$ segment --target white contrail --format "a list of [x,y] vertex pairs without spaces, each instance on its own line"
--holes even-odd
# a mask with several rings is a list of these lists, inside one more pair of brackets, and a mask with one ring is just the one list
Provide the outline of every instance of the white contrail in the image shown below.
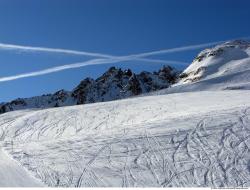
[[[115,63],[124,61],[128,61],[124,59],[93,59],[88,61],[71,64],[54,67],[46,69],[33,72],[26,73],[10,76],[0,78],[0,82],[3,82],[15,80],[23,78],[32,77],[43,75],[51,73],[58,72],[64,70],[77,68],[86,66],[91,65],[106,64],[111,63]],[[169,61],[157,60],[161,63],[178,64],[186,64],[183,62],[173,61]],[[149,61],[153,62],[149,59],[143,59]]]
[[108,58],[114,57],[104,54],[96,53],[73,50],[63,49],[56,48],[38,47],[26,46],[16,45],[10,44],[0,43],[0,50],[15,50],[23,52],[37,52],[54,53],[58,53],[74,55],[79,55],[95,57]]
[[[0,50],[14,50],[24,52],[37,52],[54,53],[58,53],[75,55],[79,55],[95,57],[104,58],[111,58],[120,57],[106,54],[90,52],[74,50],[58,48],[39,47],[29,46],[17,45],[4,43],[0,43]],[[156,51],[138,54],[132,55],[129,56],[144,57],[149,56],[162,54],[169,53],[184,51],[202,48],[224,42],[228,41],[230,40],[223,40],[225,41],[221,41],[206,43],[181,47]],[[249,39],[250,37],[250,36],[246,37],[242,37],[239,39]]]
[[[134,60],[143,61],[150,61],[150,62],[154,61],[154,60],[146,58],[145,57],[162,54],[178,52],[190,50],[198,49],[218,44],[219,43],[226,42],[224,41],[220,41],[216,42],[213,42],[200,44],[196,45],[192,45],[180,47],[155,51],[143,53],[124,56],[113,56],[104,54],[84,52],[80,51],[69,50],[61,49],[57,49],[37,47],[21,46],[5,44],[0,44],[0,50],[1,48],[10,49],[15,49],[31,51],[39,51],[46,52],[63,53],[83,55],[94,56],[105,58],[103,59],[93,59],[88,61],[60,66],[50,68],[38,71],[10,76],[0,78],[0,82],[15,80],[22,78],[32,77],[61,71],[63,70],[76,68],[83,67],[89,65],[105,64],[121,62]],[[170,61],[156,60],[156,62],[167,63],[180,64],[184,64],[186,63],[180,62]]]
[[[24,52],[37,52],[54,53],[58,53],[74,55],[79,55],[95,57],[104,58],[109,58],[128,57],[126,56],[115,56],[106,54],[89,52],[83,51],[71,50],[67,49],[55,48],[39,47],[29,46],[16,45],[10,44],[0,43],[0,50],[14,50]],[[187,46],[175,48],[149,52],[139,54],[129,55],[132,57],[137,57],[137,58],[150,56],[155,55],[170,53],[184,51],[201,48],[217,44],[226,41],[219,41],[215,42],[207,43],[202,44]]]
[[[119,58],[119,56],[115,56],[106,54],[89,52],[73,50],[65,49],[52,48],[42,47],[38,47],[26,46],[16,45],[10,44],[0,43],[0,50],[15,50],[23,52],[39,52],[54,53],[58,53],[74,55],[79,55],[92,57],[107,58]],[[139,56],[138,58],[134,57],[133,60],[141,61],[146,62],[150,62],[154,61],[156,63],[163,63],[167,61],[162,60],[151,59],[141,58],[139,57],[147,57],[145,56]],[[126,56],[122,56],[125,58],[126,58]],[[180,62],[179,63],[180,65]]]
[[11,76],[5,77],[0,78],[0,82],[15,80],[22,78],[32,77],[37,76],[43,75],[60,71],[68,69],[71,69],[86,66],[92,64],[94,65],[99,64],[110,63],[113,61],[110,59],[91,59],[93,60],[86,61],[84,62],[71,64],[54,67],[46,69],[33,72],[25,73]]
[[185,66],[189,63],[180,61],[168,60],[153,59],[147,58],[133,58],[135,59],[131,58],[133,59],[129,58],[129,59],[127,58],[125,56],[125,59],[118,62],[125,61],[127,60],[126,59],[128,60],[127,61],[135,61],[133,60],[138,61],[153,63],[156,63],[169,64],[181,65],[185,65]]
[[[210,46],[225,42],[226,41],[219,41],[217,42],[213,42],[201,44],[195,45],[186,46],[174,48],[169,49],[165,49],[157,51],[148,52],[144,53],[131,55],[125,56],[124,57],[128,59],[128,58],[131,59],[136,59],[150,56],[164,54],[172,53],[181,52],[185,51],[198,49]],[[122,58],[122,56],[119,57]]]

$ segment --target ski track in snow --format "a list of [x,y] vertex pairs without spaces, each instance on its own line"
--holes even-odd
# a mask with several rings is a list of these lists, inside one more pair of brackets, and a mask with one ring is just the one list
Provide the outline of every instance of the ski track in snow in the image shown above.
[[[213,187],[250,187],[250,102],[245,100],[250,94],[246,91],[227,91],[225,92],[203,92],[144,97],[111,102],[36,111],[19,111],[0,115],[0,137],[5,151],[33,175],[49,186],[78,187],[108,187],[112,186],[131,187],[202,187],[206,186]],[[1,171],[5,166],[0,162]],[[26,185],[21,183],[13,185]]]

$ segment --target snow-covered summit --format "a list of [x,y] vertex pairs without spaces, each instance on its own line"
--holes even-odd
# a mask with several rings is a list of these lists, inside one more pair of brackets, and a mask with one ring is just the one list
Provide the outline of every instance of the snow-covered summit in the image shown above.
[[[206,49],[202,51],[198,55],[193,61],[191,65],[181,74],[181,78],[180,84],[186,83],[190,83],[202,80],[227,76],[231,76],[230,80],[234,78],[233,74],[237,73],[237,78],[241,77],[241,82],[249,82],[250,76],[249,72],[250,66],[250,42],[245,41],[241,40],[236,40],[232,41],[229,41],[210,49]],[[228,77],[223,80],[227,81]],[[247,71],[247,77],[242,75],[246,75]]]

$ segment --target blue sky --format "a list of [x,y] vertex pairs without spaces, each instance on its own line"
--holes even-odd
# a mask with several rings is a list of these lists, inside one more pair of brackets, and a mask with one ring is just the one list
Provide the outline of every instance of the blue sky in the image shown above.
[[[81,51],[95,52],[114,55],[126,55],[190,45],[250,36],[249,20],[250,16],[250,1],[243,0],[130,0],[17,0],[0,0],[0,43],[15,44],[19,45],[69,49]],[[137,72],[144,70],[158,70],[164,64],[135,61],[128,61],[115,64],[95,65],[34,77],[4,82],[0,82],[0,102],[11,100],[18,97],[28,97],[56,91],[63,88],[69,90],[78,84],[84,77],[97,77],[112,65],[124,68],[131,68]],[[0,50],[0,78],[13,75],[45,69],[49,67],[58,66],[91,59],[90,57],[50,53],[41,53]],[[175,53],[152,57],[157,59],[174,60],[190,63],[200,49]]]

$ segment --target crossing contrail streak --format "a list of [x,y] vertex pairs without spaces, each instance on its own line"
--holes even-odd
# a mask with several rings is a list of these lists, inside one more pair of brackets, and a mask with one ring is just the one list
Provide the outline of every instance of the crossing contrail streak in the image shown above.
[[15,80],[22,78],[32,77],[37,76],[43,75],[60,71],[64,70],[69,69],[77,68],[89,65],[90,64],[95,64],[93,65],[108,63],[106,62],[110,63],[113,61],[109,59],[91,59],[93,60],[86,61],[84,62],[71,64],[54,67],[46,69],[33,72],[25,73],[11,76],[5,77],[0,78],[0,82]]
[[96,53],[81,51],[65,49],[56,48],[38,47],[28,46],[16,45],[10,44],[0,43],[0,50],[12,50],[24,52],[37,52],[54,53],[59,53],[73,55],[91,56],[92,57],[110,58],[113,57],[105,54]]
[[137,54],[125,56],[124,57],[133,59],[137,58],[136,59],[150,56],[164,54],[179,52],[181,52],[185,51],[198,49],[214,45],[216,45],[216,44],[224,42],[225,41],[219,41],[217,42],[213,42],[201,44],[195,45],[186,46],[174,48],[168,49],[164,49],[162,50],[149,52]]
[[[92,57],[107,58],[115,58],[118,56],[114,56],[106,54],[97,53],[80,51],[64,49],[49,48],[41,47],[22,46],[18,45],[8,44],[0,43],[0,50],[15,50],[23,52],[37,52],[56,53],[60,53],[72,55],[79,55]],[[146,62],[150,62],[154,61],[156,63],[164,63],[167,61],[161,60],[152,59],[140,58],[133,58],[136,60]]]
[[[192,45],[186,46],[161,50],[157,51],[146,52],[146,53],[135,54],[124,56],[115,56],[97,53],[94,53],[79,51],[63,49],[59,49],[39,47],[22,46],[16,45],[6,44],[0,43],[0,49],[20,50],[24,51],[41,52],[61,53],[70,54],[90,56],[99,57],[103,59],[94,59],[83,62],[64,65],[50,68],[42,70],[10,76],[0,78],[0,82],[15,80],[22,78],[33,77],[47,74],[57,72],[68,69],[72,69],[82,67],[89,65],[93,65],[113,63],[128,61],[134,60],[150,62],[166,63],[179,64],[185,64],[185,63],[176,61],[152,60],[154,59],[145,58],[149,56],[171,53],[191,50],[198,49],[218,44],[226,41],[218,41],[214,42]],[[249,38],[248,36],[244,38]]]
[[[104,58],[109,58],[122,57],[120,56],[115,56],[106,54],[90,52],[74,50],[58,48],[39,47],[29,46],[17,45],[4,43],[0,43],[0,50],[9,50],[25,52],[37,52],[54,53],[58,53],[75,55],[79,55],[95,57]],[[148,52],[139,54],[131,55],[129,56],[136,56],[137,58],[141,57],[145,57],[155,55],[170,53],[179,52],[184,51],[197,49],[213,45],[224,42],[229,40],[225,40],[223,41],[219,41],[194,45],[180,47],[168,49],[165,49],[157,51]],[[240,37],[243,39],[249,39],[250,37],[250,36],[246,37]]]
[[[78,68],[90,65],[106,64],[111,63],[115,63],[119,62],[126,61],[125,59],[93,59],[88,61],[71,64],[54,67],[46,69],[33,72],[26,73],[10,76],[0,78],[0,82],[3,82],[15,80],[23,78],[32,77],[53,73],[65,70],[70,69]],[[174,61],[167,61],[157,60],[161,62],[161,63],[178,64],[184,64],[186,63]],[[146,61],[151,61],[152,63],[152,60],[148,60]]]
[[[162,60],[158,59],[142,58],[134,58],[136,59],[131,59],[133,61],[133,60],[145,62],[156,63],[170,64],[181,65],[185,65],[186,67],[187,63],[187,62],[178,61],[170,60]],[[127,61],[130,61],[130,58],[129,60]],[[124,61],[126,61],[125,59]]]

